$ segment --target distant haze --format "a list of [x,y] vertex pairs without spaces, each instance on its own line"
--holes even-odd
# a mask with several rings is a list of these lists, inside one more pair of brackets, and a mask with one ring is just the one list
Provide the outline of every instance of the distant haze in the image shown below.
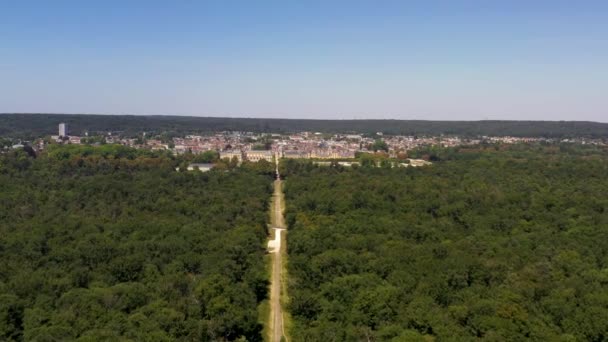
[[143,114],[166,114],[208,116],[331,119],[508,120],[580,120],[608,122],[608,2],[602,1],[336,1],[41,1],[5,1],[0,7],[0,112]]

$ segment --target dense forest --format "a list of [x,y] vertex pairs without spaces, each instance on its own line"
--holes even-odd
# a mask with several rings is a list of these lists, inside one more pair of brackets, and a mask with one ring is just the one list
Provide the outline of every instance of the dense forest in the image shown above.
[[30,139],[46,135],[57,134],[57,125],[62,122],[68,123],[70,132],[74,135],[84,135],[84,132],[96,133],[101,132],[120,132],[125,135],[133,136],[143,131],[155,134],[183,135],[189,133],[229,131],[273,132],[280,133],[310,131],[327,133],[346,132],[373,133],[380,132],[396,135],[433,135],[448,134],[466,136],[501,136],[580,137],[603,138],[608,136],[608,123],[573,121],[435,121],[413,120],[319,120],[285,119],[230,118],[210,117],[110,115],[47,114],[0,114],[0,136]]
[[50,146],[50,150],[36,157],[19,150],[0,155],[0,341],[261,341],[261,328],[258,317],[258,305],[267,295],[268,278],[264,263],[268,203],[271,191],[271,179],[264,170],[246,166],[207,172],[176,172],[175,168],[181,161],[171,156],[135,150],[115,145],[97,146]]
[[290,310],[294,320],[292,335],[294,341],[462,341],[482,339],[489,341],[606,341],[608,333],[608,151],[571,146],[536,146],[512,145],[466,148],[436,151],[439,162],[419,168],[361,167],[353,169],[314,166],[309,163],[287,161],[284,165],[288,234]]

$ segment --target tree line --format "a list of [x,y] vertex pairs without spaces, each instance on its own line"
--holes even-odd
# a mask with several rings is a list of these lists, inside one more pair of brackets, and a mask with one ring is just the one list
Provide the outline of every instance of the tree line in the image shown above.
[[227,131],[248,131],[260,133],[285,133],[305,131],[332,133],[357,132],[367,134],[374,134],[378,132],[395,135],[428,135],[437,136],[443,134],[465,136],[495,136],[546,137],[551,138],[574,137],[604,138],[608,136],[608,123],[573,121],[499,121],[495,120],[475,121],[437,121],[415,120],[314,120],[292,119],[235,118],[174,116],[106,115],[61,114],[0,114],[0,135],[24,139],[32,139],[47,135],[57,134],[57,125],[62,122],[67,123],[71,134],[81,136],[86,132],[95,133],[116,132],[126,136],[139,137],[142,132],[169,137],[193,133]]
[[55,146],[34,158],[20,150],[0,155],[0,341],[262,341],[261,326],[258,319],[258,304],[267,297],[268,279],[264,261],[268,219],[267,210],[271,193],[271,178],[262,166],[226,167],[205,173],[174,171],[185,160],[162,153],[154,153],[112,145],[98,146]]
[[570,146],[494,146],[481,147],[421,151],[420,154],[436,153],[438,160],[433,165],[417,168],[366,167],[344,168],[337,165],[322,167],[290,160],[282,165],[285,177],[286,217],[289,228],[288,234],[290,311],[294,318],[293,339],[299,341],[425,341],[435,340],[462,341],[481,339],[492,341],[604,341],[608,333],[608,273],[608,151],[599,149]]

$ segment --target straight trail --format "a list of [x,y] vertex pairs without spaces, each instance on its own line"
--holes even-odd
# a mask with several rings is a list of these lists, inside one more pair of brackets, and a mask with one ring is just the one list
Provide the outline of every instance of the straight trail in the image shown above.
[[284,247],[281,240],[281,235],[286,232],[284,222],[282,207],[283,194],[282,191],[282,182],[277,169],[277,177],[274,183],[273,206],[272,210],[273,214],[273,222],[274,239],[268,241],[268,249],[272,256],[272,265],[271,284],[270,299],[271,307],[270,311],[271,339],[272,342],[281,342],[282,338],[287,341],[284,331],[283,318],[283,312],[281,304],[281,298],[282,260]]

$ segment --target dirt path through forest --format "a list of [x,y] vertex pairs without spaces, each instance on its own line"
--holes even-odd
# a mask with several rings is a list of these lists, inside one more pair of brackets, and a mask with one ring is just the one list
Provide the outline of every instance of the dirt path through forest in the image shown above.
[[274,239],[268,241],[268,251],[273,254],[272,258],[273,260],[271,282],[271,291],[270,296],[271,308],[270,313],[271,317],[270,321],[272,334],[272,342],[280,342],[282,337],[284,336],[283,315],[281,304],[281,282],[282,260],[282,249],[281,236],[285,229],[281,203],[282,199],[282,182],[277,174],[277,179],[274,183],[274,206],[273,210],[274,220]]

